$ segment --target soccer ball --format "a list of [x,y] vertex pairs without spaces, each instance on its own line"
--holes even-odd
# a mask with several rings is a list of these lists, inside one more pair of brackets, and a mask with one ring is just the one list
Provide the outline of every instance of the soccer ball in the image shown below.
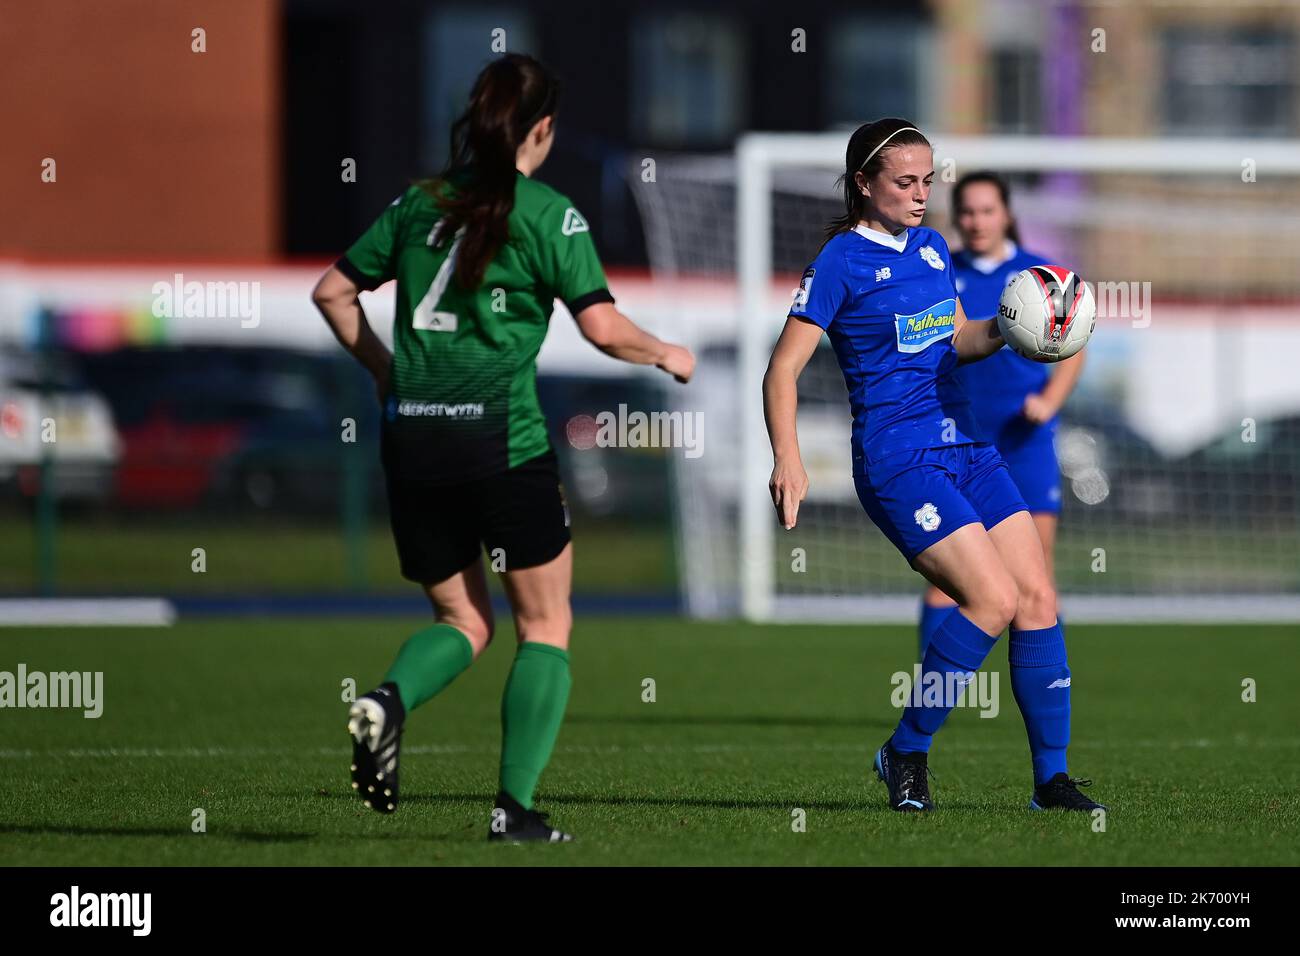
[[1060,361],[1077,353],[1088,342],[1095,326],[1096,306],[1091,288],[1074,272],[1057,265],[1039,265],[1020,271],[1008,284],[1001,295],[997,317],[998,326],[1005,343],[1023,357],[1045,363]]

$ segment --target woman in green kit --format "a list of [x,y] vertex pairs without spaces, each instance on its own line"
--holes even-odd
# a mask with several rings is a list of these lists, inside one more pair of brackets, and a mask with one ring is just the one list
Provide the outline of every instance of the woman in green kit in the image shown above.
[[[642,331],[615,308],[587,223],[565,196],[530,177],[546,159],[554,140],[558,85],[548,70],[531,57],[510,53],[490,63],[476,79],[467,110],[452,127],[452,156],[443,174],[400,195],[321,279],[312,296],[338,340],[373,374],[384,410],[381,444],[394,535],[403,576],[419,584],[429,596],[437,623],[407,639],[380,686],[351,705],[348,726],[353,739],[352,784],[367,805],[384,814],[397,809],[400,742],[405,715],[446,688],[489,644],[494,628],[481,551],[486,549],[502,578],[520,643],[502,700],[500,790],[489,828],[489,839],[564,841],[571,837],[549,826],[532,804],[537,780],[547,764],[562,722],[570,685],[568,654],[572,560],[568,515],[535,386],[535,363],[556,297],[564,302],[587,340],[606,354],[631,363],[654,365],[684,383],[694,370],[692,353]],[[391,354],[368,325],[357,294],[396,279],[396,310]]]

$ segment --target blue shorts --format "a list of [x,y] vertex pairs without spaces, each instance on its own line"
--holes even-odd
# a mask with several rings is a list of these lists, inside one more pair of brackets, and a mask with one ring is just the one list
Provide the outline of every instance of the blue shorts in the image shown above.
[[991,444],[979,443],[902,452],[868,463],[866,475],[854,475],[858,496],[868,516],[911,564],[917,555],[959,528],[978,521],[990,529],[1015,512],[1029,510],[999,453]]
[[1059,466],[1051,432],[1039,430],[1031,440],[1011,446],[1004,444],[998,446],[1012,478],[1025,500],[1030,512],[1058,515],[1061,509],[1061,487]]

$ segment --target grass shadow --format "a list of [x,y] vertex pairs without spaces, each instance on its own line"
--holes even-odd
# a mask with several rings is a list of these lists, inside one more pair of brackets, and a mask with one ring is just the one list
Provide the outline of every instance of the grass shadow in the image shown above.
[[714,726],[840,728],[860,729],[869,728],[891,730],[897,725],[897,719],[885,719],[865,717],[836,717],[809,715],[698,715],[628,714],[603,715],[575,713],[565,716],[565,725],[603,725],[620,724],[682,726]]
[[[133,826],[111,827],[101,826],[0,824],[0,835],[29,835],[101,836],[120,837],[173,837],[186,834],[189,828],[137,827]],[[204,835],[255,843],[295,843],[314,839],[318,834],[297,832],[274,832],[212,829]]]

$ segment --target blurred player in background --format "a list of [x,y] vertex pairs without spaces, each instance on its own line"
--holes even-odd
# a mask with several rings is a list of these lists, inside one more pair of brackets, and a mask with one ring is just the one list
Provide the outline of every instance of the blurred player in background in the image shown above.
[[[1055,588],[1053,554],[1061,502],[1059,466],[1054,445],[1058,413],[1081,375],[1085,352],[1051,365],[1025,358],[1005,347],[983,361],[960,365],[956,376],[965,388],[984,438],[996,446],[1027,505],[1041,540],[1047,570]],[[953,255],[956,288],[967,314],[980,319],[996,316],[1002,290],[1018,272],[1049,261],[1021,248],[1016,221],[1011,210],[1009,185],[993,172],[979,171],[960,178],[953,188],[952,209],[963,247]],[[920,656],[924,654],[933,632],[957,604],[939,588],[930,584],[923,597],[919,628]]]
[[887,786],[890,806],[901,813],[933,810],[928,783],[928,751],[962,687],[982,665],[1005,627],[1010,626],[1011,680],[1027,727],[1034,771],[1033,809],[1091,810],[1101,806],[1081,793],[1065,767],[1070,728],[1070,675],[1063,636],[1056,618],[1056,596],[1043,560],[1042,546],[1026,505],[995,447],[982,440],[971,405],[954,374],[959,363],[986,359],[1004,346],[996,320],[966,318],[956,290],[956,272],[945,240],[922,224],[934,175],[932,149],[926,137],[909,121],[892,117],[858,127],[848,142],[843,180],[845,213],[827,226],[828,240],[803,276],[764,378],[765,415],[775,458],[769,489],[783,527],[792,529],[809,485],[796,434],[797,380],[824,333],[828,335],[845,378],[853,414],[852,461],[855,484],[863,509],[917,572],[957,600],[957,609],[938,624],[922,662],[923,681],[935,679],[944,690],[937,702],[916,688],[893,734],[876,753],[874,769]]
[[[403,576],[419,584],[432,603],[436,623],[407,639],[380,686],[351,705],[348,727],[353,739],[352,784],[367,805],[385,814],[397,809],[400,742],[405,715],[446,688],[489,645],[494,625],[481,552],[485,547],[501,577],[513,614],[519,647],[501,700],[502,742],[499,788],[489,839],[568,841],[533,808],[535,786],[558,737],[569,693],[570,592],[572,564],[569,517],[535,385],[536,363],[556,297],[564,301],[586,339],[606,354],[630,363],[654,365],[684,382],[693,372],[694,356],[641,330],[615,308],[587,223],[565,196],[531,178],[553,145],[559,83],[543,65],[528,56],[509,54],[492,61],[475,80],[467,110],[452,127],[452,156],[440,177],[408,188],[320,280],[313,297],[337,338],[373,375],[385,410],[381,445],[395,542]],[[396,278],[394,353],[390,354],[366,321],[357,294]]]

